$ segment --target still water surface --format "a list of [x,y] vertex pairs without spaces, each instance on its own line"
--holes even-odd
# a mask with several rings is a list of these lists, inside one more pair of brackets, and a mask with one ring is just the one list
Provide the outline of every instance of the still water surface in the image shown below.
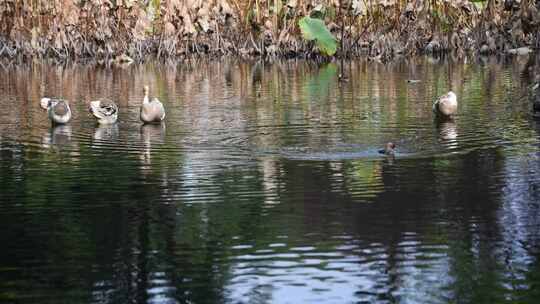
[[[0,303],[364,303],[538,303],[540,292],[540,123],[530,117],[528,100],[522,97],[530,81],[523,61],[448,62],[419,59],[386,65],[370,62],[345,62],[344,69],[350,81],[338,84],[339,64],[319,64],[292,61],[276,63],[201,62],[175,65],[150,63],[122,68],[36,64],[29,66],[0,65]],[[137,117],[144,83],[163,102],[168,112],[164,126],[142,126]],[[74,117],[69,125],[52,128],[38,102],[40,96],[63,96],[71,101]],[[100,97],[115,99],[120,107],[119,124],[99,128],[87,110],[89,101]],[[430,108],[435,97],[454,89],[460,100],[459,115],[451,122],[435,122]],[[390,140],[399,146],[395,159],[378,155],[377,150]]]

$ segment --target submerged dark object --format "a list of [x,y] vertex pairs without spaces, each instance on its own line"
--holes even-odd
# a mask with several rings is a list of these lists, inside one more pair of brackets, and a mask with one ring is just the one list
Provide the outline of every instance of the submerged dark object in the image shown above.
[[515,11],[519,10],[521,1],[508,0],[504,0],[504,10],[507,11]]
[[389,155],[393,155],[395,154],[395,150],[396,146],[394,143],[390,142],[388,142],[385,147],[384,149],[381,149],[377,151],[381,154]]
[[532,107],[533,113],[533,117],[538,118],[540,118],[540,84],[538,83],[536,83],[533,88],[532,103],[533,103]]
[[535,100],[533,102],[533,116],[536,118],[540,118],[540,96],[536,95],[538,96],[535,96]]

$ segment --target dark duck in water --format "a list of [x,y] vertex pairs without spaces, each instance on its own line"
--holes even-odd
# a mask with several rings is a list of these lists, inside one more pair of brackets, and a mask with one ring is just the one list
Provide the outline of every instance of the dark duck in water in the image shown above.
[[394,143],[390,142],[386,144],[384,149],[381,149],[377,151],[381,154],[388,155],[393,155],[395,154],[395,150],[396,146]]

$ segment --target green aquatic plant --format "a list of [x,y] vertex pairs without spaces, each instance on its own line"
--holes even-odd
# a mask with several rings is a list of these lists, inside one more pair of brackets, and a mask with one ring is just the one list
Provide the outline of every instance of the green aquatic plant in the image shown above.
[[316,44],[323,54],[330,56],[335,55],[337,48],[337,42],[335,38],[328,29],[322,20],[306,16],[299,20],[298,24],[302,33],[303,38],[309,41],[315,40]]

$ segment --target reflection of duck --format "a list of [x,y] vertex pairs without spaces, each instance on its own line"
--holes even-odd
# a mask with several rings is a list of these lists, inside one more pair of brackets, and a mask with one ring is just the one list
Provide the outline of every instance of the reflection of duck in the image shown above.
[[50,130],[43,138],[42,143],[45,148],[49,148],[52,146],[61,146],[69,144],[71,142],[72,132],[71,126],[67,125],[54,125]]
[[140,109],[140,118],[143,123],[158,123],[162,121],[165,117],[165,111],[163,105],[157,98],[152,98],[150,101],[149,94],[149,87],[144,85],[144,96],[143,103]]
[[60,99],[49,99],[47,102],[47,112],[50,120],[55,124],[65,124],[69,122],[72,116],[68,101]]
[[67,144],[71,142],[72,132],[71,126],[67,125],[58,125],[53,127],[51,132],[52,134],[52,144],[57,145],[63,145]]
[[151,165],[151,147],[152,143],[163,143],[165,135],[165,124],[161,123],[162,124],[142,124],[140,131],[141,139],[144,145],[144,150],[142,151],[141,158],[142,162],[146,165]]
[[450,117],[453,115],[457,113],[457,109],[458,105],[457,98],[456,94],[451,91],[446,94],[441,96],[434,102],[433,107],[433,111],[438,115],[440,115],[444,117]]
[[113,101],[106,99],[90,101],[90,111],[98,120],[98,124],[113,124],[117,121],[118,113],[118,107]]
[[395,154],[395,150],[396,146],[394,143],[390,142],[388,142],[385,147],[384,149],[381,149],[377,151],[381,154],[389,155],[393,155]]
[[152,142],[163,142],[166,128],[164,123],[160,123],[162,124],[145,124],[141,126],[140,132],[142,141],[146,144],[150,144]]
[[119,132],[118,125],[116,124],[109,124],[107,125],[100,125],[95,129],[93,139],[99,141],[107,141],[114,140],[118,138]]
[[457,146],[457,142],[456,139],[458,135],[458,134],[455,122],[451,121],[445,121],[441,122],[437,122],[437,128],[439,133],[439,137],[441,141],[445,142],[452,146]]

